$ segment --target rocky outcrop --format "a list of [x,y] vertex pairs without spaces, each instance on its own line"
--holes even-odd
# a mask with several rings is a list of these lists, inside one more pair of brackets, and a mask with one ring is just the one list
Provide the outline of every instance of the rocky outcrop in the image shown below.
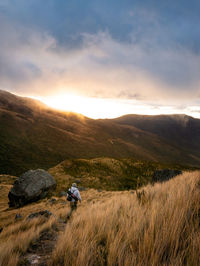
[[38,170],[30,170],[25,173],[16,180],[8,195],[9,201],[9,206],[12,207],[19,207],[38,200],[44,198],[47,194],[49,190],[55,189],[56,185],[56,182],[53,177],[49,173],[44,170],[40,169],[36,169]]
[[48,203],[53,204],[55,204],[57,200],[55,198],[51,198],[48,202]]
[[63,191],[60,192],[60,197],[67,196],[67,192]]
[[46,210],[43,211],[32,213],[27,217],[27,219],[31,219],[40,217],[41,216],[48,218],[52,215],[53,215],[50,211]]
[[17,213],[15,217],[15,221],[17,221],[23,218],[23,216],[19,213]]
[[153,183],[158,182],[163,182],[168,180],[178,175],[182,174],[182,171],[178,170],[166,169],[162,169],[164,170],[159,170],[155,171],[153,175],[152,180]]

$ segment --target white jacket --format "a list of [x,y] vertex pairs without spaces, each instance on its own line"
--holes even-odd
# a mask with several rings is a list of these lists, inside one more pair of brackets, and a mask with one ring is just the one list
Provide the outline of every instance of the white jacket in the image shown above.
[[[81,198],[80,193],[78,189],[78,188],[75,187],[71,187],[70,189],[71,193],[72,193],[77,197],[80,202],[81,200]],[[75,202],[75,199],[72,198],[72,202]]]

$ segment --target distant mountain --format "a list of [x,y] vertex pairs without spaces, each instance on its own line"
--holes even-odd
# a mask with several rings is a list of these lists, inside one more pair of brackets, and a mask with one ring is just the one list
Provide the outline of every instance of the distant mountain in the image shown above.
[[136,115],[126,115],[113,120],[115,122],[121,125],[128,125],[139,129],[147,132],[155,134],[164,140],[165,142],[181,148],[182,150],[186,152],[192,157],[197,159],[200,155],[200,120],[183,114],[176,114],[172,115],[160,115],[156,116]]
[[111,157],[118,158],[133,157],[139,159],[171,163],[178,163],[197,166],[200,164],[200,144],[199,140],[200,120],[191,117],[179,115],[157,116],[139,116],[133,115],[121,117],[117,119],[105,119],[93,120],[78,114],[57,111],[35,100],[28,98],[20,97],[4,91],[0,91],[0,173],[4,173],[18,175],[28,169],[41,167],[47,169],[68,158],[78,158]]

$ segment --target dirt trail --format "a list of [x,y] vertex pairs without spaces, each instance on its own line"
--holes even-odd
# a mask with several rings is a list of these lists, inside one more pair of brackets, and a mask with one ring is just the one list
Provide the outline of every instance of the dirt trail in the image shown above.
[[19,265],[25,265],[44,266],[48,265],[48,263],[50,259],[55,246],[59,236],[59,234],[63,232],[65,228],[67,222],[70,218],[71,214],[71,212],[66,219],[66,220],[59,219],[56,223],[52,228],[42,232],[39,237],[39,238],[34,241],[29,247],[26,253],[20,258]]

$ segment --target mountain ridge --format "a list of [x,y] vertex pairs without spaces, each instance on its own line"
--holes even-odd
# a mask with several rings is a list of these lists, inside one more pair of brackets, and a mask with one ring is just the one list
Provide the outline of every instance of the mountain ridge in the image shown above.
[[[194,166],[198,166],[200,162],[200,144],[197,143],[195,149],[195,142],[199,141],[200,120],[188,117],[176,115],[176,122],[167,115],[163,121],[162,116],[145,116],[131,115],[114,119],[91,119],[79,114],[55,110],[33,99],[17,96],[4,91],[0,91],[0,173],[18,175],[31,168],[42,168],[47,169],[56,165],[62,161],[72,158],[87,158],[89,159],[99,157],[128,158],[128,157],[147,160],[170,163],[176,163]],[[178,123],[179,120],[184,121],[188,119],[190,121],[186,123],[186,129],[184,129],[183,123]],[[130,121],[126,121],[128,116]]]

